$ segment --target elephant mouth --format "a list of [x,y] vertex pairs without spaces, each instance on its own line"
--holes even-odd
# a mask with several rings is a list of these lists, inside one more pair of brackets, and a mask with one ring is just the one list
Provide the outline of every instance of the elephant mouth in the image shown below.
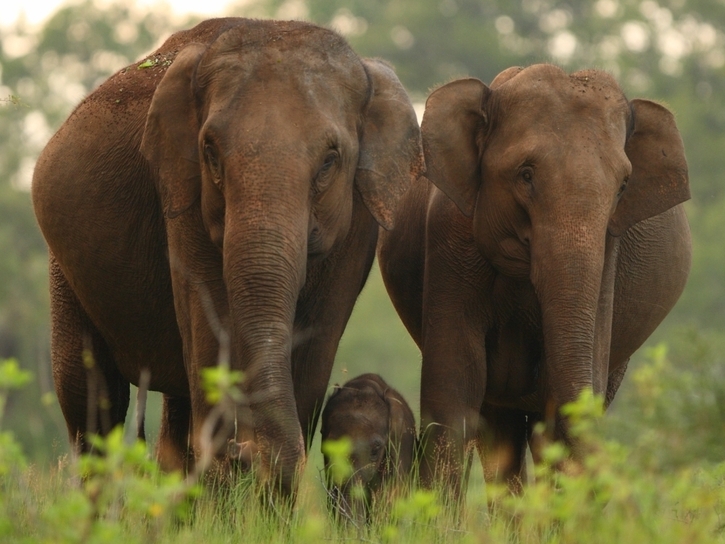
[[491,251],[490,248],[482,248],[482,252],[484,256],[493,266],[498,272],[510,277],[518,279],[528,279],[530,275],[531,265],[531,259],[530,246],[527,238],[522,240],[517,237],[508,237],[497,243],[495,248]]
[[511,278],[524,280],[530,278],[531,268],[530,259],[525,259],[513,257],[505,257],[499,256],[490,260],[496,271]]

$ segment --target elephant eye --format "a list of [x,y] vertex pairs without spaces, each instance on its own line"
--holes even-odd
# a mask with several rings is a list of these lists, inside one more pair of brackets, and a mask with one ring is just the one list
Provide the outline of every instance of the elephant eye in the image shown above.
[[320,171],[322,172],[330,169],[339,159],[339,155],[338,151],[333,149],[326,156]]
[[520,169],[519,174],[521,178],[525,183],[530,184],[533,182],[533,178],[534,174],[533,168],[530,166],[525,166]]
[[619,188],[617,195],[617,198],[621,197],[627,186],[629,177],[628,179],[628,177],[624,179],[624,180]]
[[340,157],[339,152],[335,149],[331,149],[327,153],[319,170],[315,178],[315,189],[319,192],[327,188],[332,177],[329,175],[332,171],[334,167],[338,162]]
[[373,458],[376,458],[380,453],[383,447],[383,443],[378,440],[375,440],[372,445],[371,448],[371,454]]

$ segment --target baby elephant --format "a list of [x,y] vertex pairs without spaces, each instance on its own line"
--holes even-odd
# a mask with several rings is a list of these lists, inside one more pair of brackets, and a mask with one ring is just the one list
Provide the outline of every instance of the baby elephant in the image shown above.
[[405,399],[378,375],[369,373],[351,379],[342,386],[336,386],[329,398],[322,414],[322,442],[333,441],[347,437],[353,442],[349,460],[352,468],[352,474],[342,482],[334,482],[331,473],[331,460],[325,453],[325,468],[330,504],[343,516],[353,520],[365,520],[369,514],[371,502],[382,488],[392,489],[408,481],[412,469],[416,436],[414,416]]

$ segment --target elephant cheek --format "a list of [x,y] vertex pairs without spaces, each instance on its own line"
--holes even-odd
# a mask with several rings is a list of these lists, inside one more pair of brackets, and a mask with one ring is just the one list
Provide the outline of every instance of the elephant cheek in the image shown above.
[[214,186],[210,187],[206,187],[202,192],[202,216],[205,227],[213,244],[221,249],[223,247],[225,218],[225,202],[223,194]]
[[325,255],[346,238],[351,226],[353,202],[353,196],[348,192],[338,190],[327,192],[314,202],[310,215],[309,225],[308,254],[312,257]]
[[224,222],[223,217],[220,220],[212,222],[211,224],[207,225],[207,229],[211,240],[214,245],[220,249],[223,247],[224,235]]
[[[501,195],[492,191],[493,195],[488,195],[482,189],[473,219],[473,225],[474,241],[479,252],[500,272],[510,277],[523,280],[529,278],[531,269],[531,262],[529,241],[531,237],[531,224],[527,213],[512,200],[509,195]],[[486,201],[487,198],[496,198],[494,206]]]

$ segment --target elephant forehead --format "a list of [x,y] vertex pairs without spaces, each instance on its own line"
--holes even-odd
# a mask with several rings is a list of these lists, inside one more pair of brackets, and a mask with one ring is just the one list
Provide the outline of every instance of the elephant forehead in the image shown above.
[[500,86],[494,94],[494,105],[499,115],[503,115],[512,123],[517,121],[528,126],[543,124],[565,127],[593,121],[605,127],[614,121],[619,126],[628,114],[628,105],[625,97],[615,80],[607,73],[595,70],[580,71],[570,75],[558,68],[546,65],[539,65],[524,70]]
[[359,88],[354,86],[351,90],[361,93],[367,98],[368,88],[367,77],[359,59],[342,37],[326,29],[297,21],[251,21],[247,25],[231,28],[220,36],[208,49],[200,63],[198,73],[198,82],[202,88],[218,79],[219,71],[234,73],[234,82],[271,79],[292,81],[303,80],[308,83],[317,79],[330,83],[334,79],[344,79],[347,86],[354,82]]
[[327,418],[326,426],[332,429],[347,429],[351,430],[356,429],[371,432],[373,431],[378,432],[381,427],[387,427],[388,415],[387,407],[384,402],[372,397],[359,396],[349,397],[331,407],[326,414]]
[[569,74],[557,67],[550,65],[534,65],[519,72],[513,77],[507,80],[498,87],[498,91],[512,96],[551,95],[566,96],[571,98],[576,95],[587,96],[593,94],[602,93],[602,97],[624,100],[623,94],[616,80],[606,72],[598,70],[583,70]]
[[359,59],[350,51],[337,54],[332,51],[319,49],[316,44],[305,44],[291,52],[280,49],[274,43],[268,46],[251,49],[233,50],[222,53],[207,52],[199,67],[198,75],[200,85],[204,86],[209,82],[215,81],[219,76],[220,71],[232,70],[236,78],[273,79],[309,79],[309,77],[330,79],[345,78],[348,85],[352,81],[367,88],[367,77]]
[[350,438],[354,445],[371,442],[375,438],[383,439],[387,434],[387,425],[385,420],[381,421],[373,421],[369,418],[357,417],[358,418],[346,419],[335,425],[331,425],[328,434],[324,439],[338,439],[344,436]]
[[338,34],[328,29],[309,23],[301,21],[247,20],[243,24],[232,27],[219,35],[210,49],[216,53],[223,53],[229,50],[241,50],[247,48],[255,49],[272,46],[281,50],[296,50],[302,47],[307,47],[311,46],[321,50],[326,49],[330,51],[343,50],[352,51],[346,41]]
[[497,109],[495,135],[490,144],[494,144],[496,139],[503,145],[508,146],[505,142],[513,142],[518,150],[522,151],[527,148],[545,150],[547,154],[555,153],[556,148],[560,148],[562,153],[569,154],[572,150],[572,146],[584,145],[593,149],[603,145],[623,148],[626,139],[627,125],[627,105],[607,107],[598,101],[567,93],[554,92],[547,90],[522,95],[516,100],[508,100]]
[[351,63],[325,62],[308,58],[297,60],[282,56],[278,51],[264,50],[243,58],[237,55],[219,57],[199,71],[197,80],[200,98],[210,107],[220,109],[227,115],[239,107],[245,116],[265,111],[284,111],[290,121],[308,116],[323,121],[325,117],[335,123],[346,118],[353,127],[358,121],[369,96],[369,84],[363,68],[357,58]]

